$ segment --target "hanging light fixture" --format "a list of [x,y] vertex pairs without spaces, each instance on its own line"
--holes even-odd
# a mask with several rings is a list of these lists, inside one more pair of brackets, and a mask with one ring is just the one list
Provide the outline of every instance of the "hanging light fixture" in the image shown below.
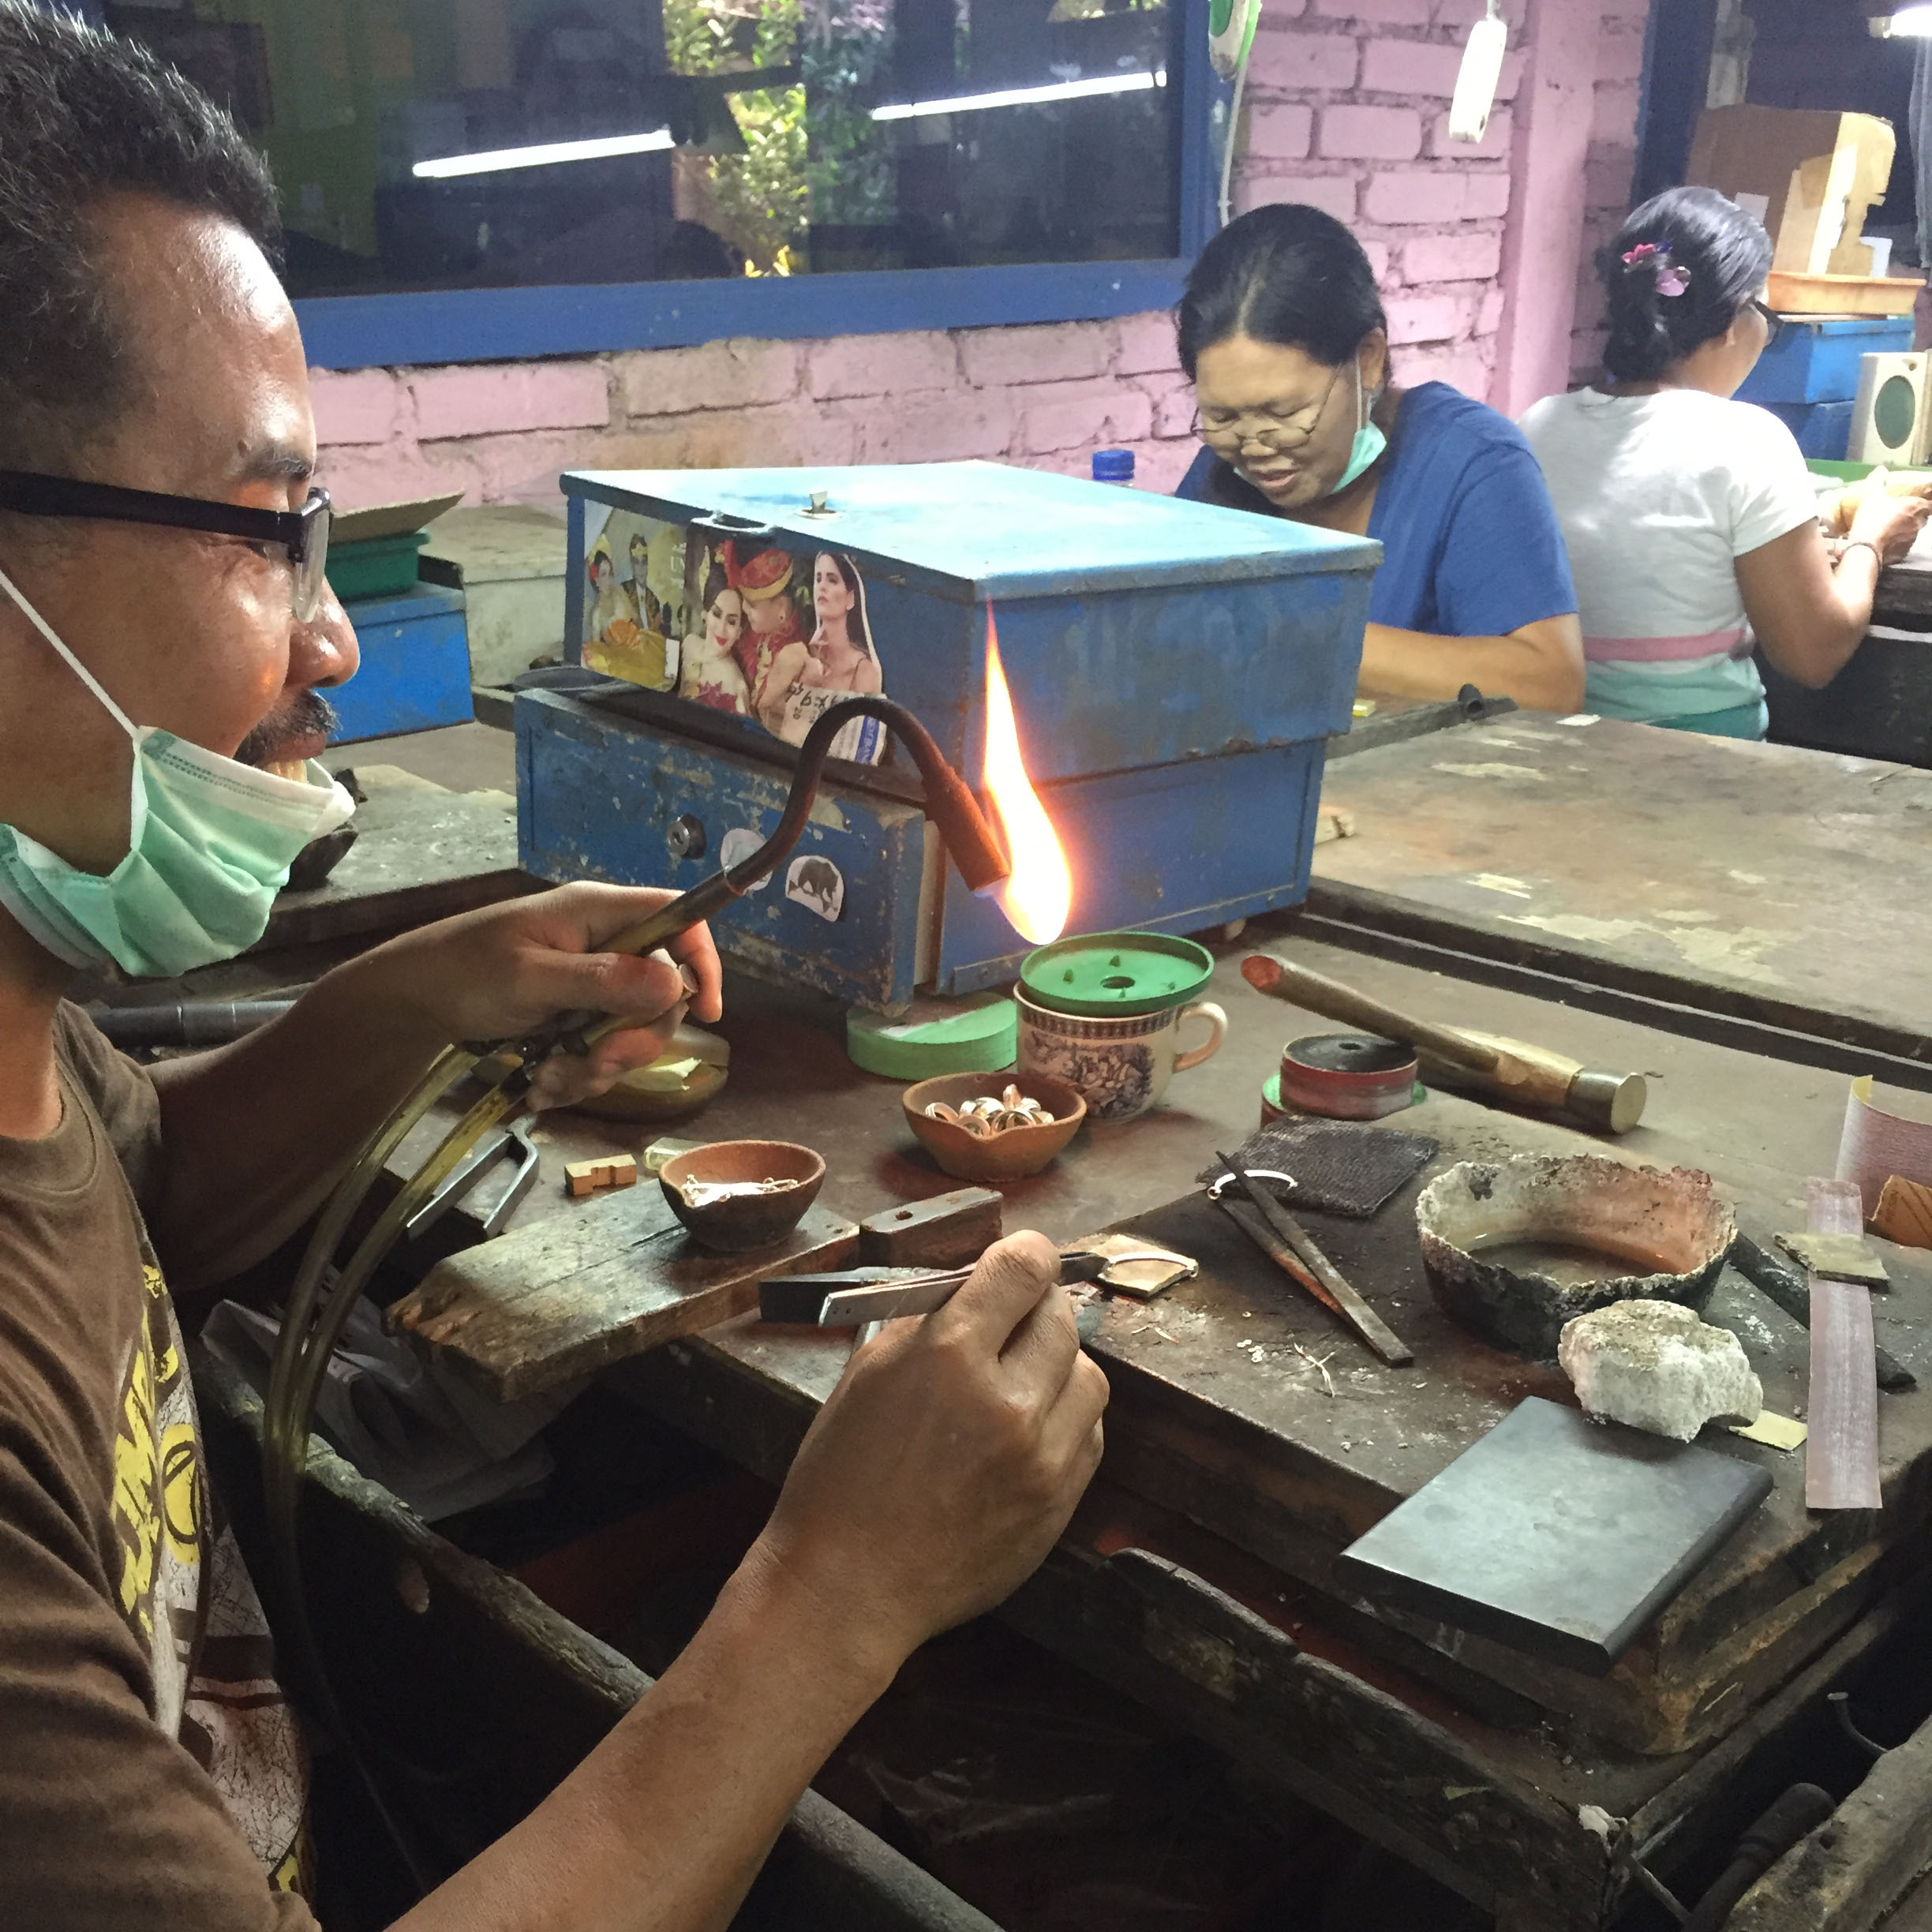
[[1507,25],[1500,13],[1496,0],[1488,0],[1486,16],[1472,26],[1459,69],[1450,111],[1448,133],[1451,140],[1473,144],[1484,139],[1496,99],[1507,42]]

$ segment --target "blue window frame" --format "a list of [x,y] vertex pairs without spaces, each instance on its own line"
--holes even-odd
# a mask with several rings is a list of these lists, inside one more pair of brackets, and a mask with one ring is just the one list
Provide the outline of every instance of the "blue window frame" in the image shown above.
[[324,368],[483,361],[686,346],[724,337],[807,338],[899,331],[1103,319],[1170,306],[1178,299],[1189,264],[1215,227],[1216,144],[1226,136],[1227,90],[1215,77],[1207,56],[1208,0],[1178,0],[1179,152],[1176,160],[1178,256],[1173,258],[899,269],[704,280],[455,289],[313,297],[295,304],[310,362]]

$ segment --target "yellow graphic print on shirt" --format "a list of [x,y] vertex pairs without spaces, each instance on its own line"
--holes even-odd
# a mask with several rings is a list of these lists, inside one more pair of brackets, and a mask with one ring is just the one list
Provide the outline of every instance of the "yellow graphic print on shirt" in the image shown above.
[[210,1520],[198,1421],[174,1314],[160,1269],[144,1264],[145,1314],[125,1369],[114,1457],[112,1519],[122,1558],[117,1584],[122,1613],[151,1659],[155,1722],[184,1745],[207,1772],[275,1888],[305,1890],[307,1765],[298,1728],[275,1680],[272,1639],[232,1531]]
[[[119,1598],[122,1612],[148,1653],[154,1679],[156,1721],[171,1735],[178,1734],[185,1705],[202,1582],[201,1500],[192,1388],[184,1371],[173,1312],[160,1269],[144,1264],[145,1310],[125,1374],[114,1455],[112,1518],[121,1548]],[[188,1533],[178,1537],[168,1533],[176,1522]],[[171,1452],[174,1466],[163,1476]]]

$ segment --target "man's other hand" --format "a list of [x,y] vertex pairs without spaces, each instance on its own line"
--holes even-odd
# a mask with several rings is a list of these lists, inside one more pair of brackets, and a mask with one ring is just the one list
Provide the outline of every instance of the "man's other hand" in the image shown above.
[[949,1304],[928,1317],[897,1320],[856,1354],[805,1438],[772,1518],[749,1560],[784,1573],[825,1610],[828,1630],[888,1674],[923,1640],[998,1604],[1038,1567],[1061,1533],[1100,1460],[1108,1383],[1099,1367],[1080,1351],[1054,1245],[1036,1233],[1021,1233],[993,1247]]
[[676,896],[667,890],[579,883],[457,916],[402,937],[368,957],[389,999],[403,1004],[440,1042],[515,1037],[536,1031],[561,1013],[583,1010],[621,1017],[625,1026],[598,1042],[589,1055],[554,1055],[536,1075],[530,1102],[534,1107],[560,1106],[607,1089],[621,1074],[658,1058],[686,1012],[702,1022],[721,1017],[721,973],[717,950],[706,927],[699,924],[667,942],[666,949],[695,979],[692,994],[677,967],[660,957],[635,957],[599,949],[609,938]]

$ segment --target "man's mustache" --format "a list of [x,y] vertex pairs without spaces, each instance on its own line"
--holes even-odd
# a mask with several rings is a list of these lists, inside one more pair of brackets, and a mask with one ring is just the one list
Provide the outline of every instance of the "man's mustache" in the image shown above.
[[301,693],[289,703],[276,710],[248,733],[234,754],[238,762],[258,767],[286,762],[285,753],[288,747],[313,736],[331,737],[339,727],[339,717],[322,693],[312,689]]

